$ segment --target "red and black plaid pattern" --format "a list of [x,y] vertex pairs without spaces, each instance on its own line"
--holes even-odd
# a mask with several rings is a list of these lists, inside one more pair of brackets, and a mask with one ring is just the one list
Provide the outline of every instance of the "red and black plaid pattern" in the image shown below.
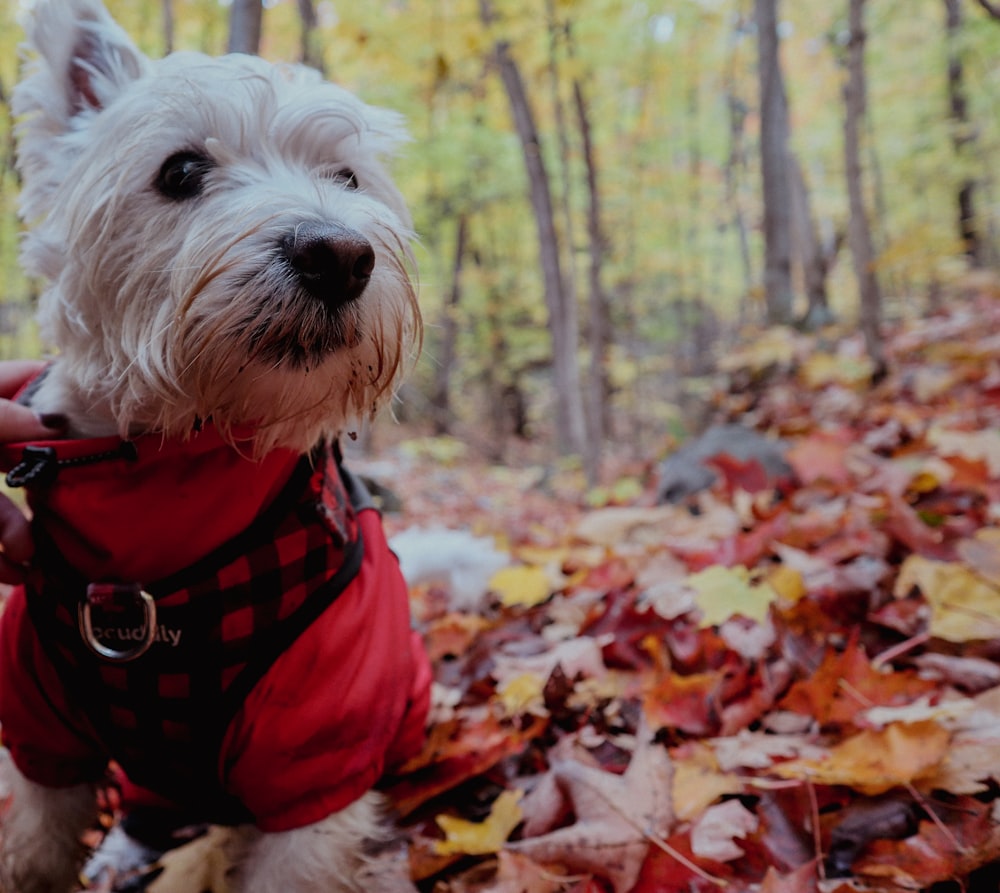
[[[245,697],[278,656],[334,601],[359,571],[363,549],[355,514],[366,494],[349,476],[350,493],[333,451],[325,448],[319,455],[301,463],[275,503],[242,534],[196,564],[165,580],[143,586],[156,600],[158,634],[150,650],[128,663],[109,662],[95,655],[82,640],[76,610],[89,581],[77,579],[68,568],[47,577],[28,597],[32,616],[67,687],[83,706],[109,757],[117,760],[132,781],[180,804],[214,805],[213,821],[234,822],[248,819],[241,806],[221,789],[219,753],[226,729]],[[114,616],[102,617],[99,610],[93,616],[94,626],[114,626]],[[37,566],[59,566],[58,560],[37,562]],[[162,778],[170,779],[170,790],[162,789]]]

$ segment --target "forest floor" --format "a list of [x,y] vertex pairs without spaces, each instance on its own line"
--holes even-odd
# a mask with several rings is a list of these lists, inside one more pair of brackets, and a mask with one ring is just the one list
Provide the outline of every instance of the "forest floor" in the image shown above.
[[984,283],[936,315],[898,325],[887,340],[892,374],[873,389],[859,340],[770,331],[726,359],[727,383],[712,398],[718,414],[781,436],[791,474],[773,477],[754,460],[716,459],[717,485],[680,506],[655,505],[655,480],[639,467],[599,495],[610,504],[589,508],[537,472],[426,464],[397,479],[406,512],[389,523],[405,527],[427,518],[493,535],[516,563],[493,579],[493,599],[460,612],[434,587],[415,590],[417,614],[437,670],[436,713],[429,746],[392,789],[410,835],[412,872],[423,888],[456,893],[642,893],[721,889],[779,891],[870,889],[997,890],[1000,868],[1000,292]]
[[[755,459],[716,458],[717,483],[680,505],[658,505],[653,465],[619,470],[614,483],[585,501],[572,474],[490,467],[428,445],[398,445],[391,464],[372,463],[403,502],[401,511],[386,514],[390,533],[428,525],[472,531],[511,562],[490,579],[488,595],[456,593],[457,578],[414,586],[414,612],[435,668],[433,721],[427,746],[388,786],[409,844],[410,873],[421,890],[442,893],[660,893],[692,891],[996,890],[1000,876],[1000,289],[971,288],[936,315],[899,324],[886,339],[892,372],[874,388],[858,340],[770,331],[727,359],[727,382],[712,398],[718,414],[782,437],[788,474],[768,474]],[[181,891],[180,874],[169,862],[155,890]]]

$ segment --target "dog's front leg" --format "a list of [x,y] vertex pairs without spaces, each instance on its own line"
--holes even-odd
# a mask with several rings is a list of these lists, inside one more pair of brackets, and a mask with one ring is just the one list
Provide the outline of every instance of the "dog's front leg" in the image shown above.
[[276,833],[255,832],[238,870],[237,893],[314,893],[318,890],[331,893],[417,893],[410,881],[405,857],[387,847],[392,834],[384,817],[381,795],[370,792],[355,803],[317,823],[293,830]]
[[80,837],[97,816],[96,792],[92,785],[81,785],[65,788],[49,788],[30,781],[17,770],[7,750],[0,753],[0,769],[6,801],[0,821],[0,889],[5,893],[65,893],[76,888],[79,869],[86,853]]

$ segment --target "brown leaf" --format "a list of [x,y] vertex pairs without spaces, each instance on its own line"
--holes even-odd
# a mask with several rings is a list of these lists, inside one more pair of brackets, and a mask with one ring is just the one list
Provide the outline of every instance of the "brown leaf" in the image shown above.
[[615,775],[573,760],[562,761],[553,765],[551,771],[564,795],[571,801],[576,822],[543,835],[508,844],[508,848],[543,863],[555,862],[577,871],[586,871],[609,878],[616,893],[626,893],[635,885],[652,837],[661,838],[668,833],[674,821],[672,805],[672,764],[664,748],[642,735],[624,775]]

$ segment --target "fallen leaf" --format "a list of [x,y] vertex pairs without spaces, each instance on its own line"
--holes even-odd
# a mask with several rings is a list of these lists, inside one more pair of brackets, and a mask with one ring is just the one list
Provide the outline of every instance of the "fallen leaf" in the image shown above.
[[812,737],[806,735],[778,734],[743,730],[735,735],[713,739],[711,745],[719,767],[727,773],[739,769],[766,769],[779,760],[794,758],[812,760],[820,759],[825,751],[816,745]]
[[673,806],[677,821],[690,821],[698,817],[713,803],[725,795],[743,793],[745,783],[735,775],[720,771],[716,756],[709,747],[698,744],[684,750],[684,755],[674,755]]
[[782,875],[773,867],[769,867],[760,887],[760,893],[814,893],[818,889],[817,878],[817,866],[815,860],[804,864],[788,874]]
[[881,794],[897,786],[912,784],[932,776],[946,756],[951,736],[947,730],[933,720],[909,724],[895,723],[879,731],[866,730],[833,747],[825,758],[813,760],[797,760],[773,766],[772,773],[784,778],[802,778],[817,784],[846,785],[868,795]]
[[808,485],[822,481],[840,485],[848,484],[852,480],[846,464],[847,452],[854,439],[847,431],[818,433],[801,439],[791,446],[786,453],[786,458],[801,482]]
[[742,567],[717,567],[708,568],[688,577],[686,584],[694,590],[696,603],[702,612],[701,626],[707,627],[720,625],[734,615],[739,615],[760,623],[767,619],[770,605],[776,598],[776,592],[766,583],[751,583],[749,571]]
[[642,734],[625,773],[620,776],[571,760],[557,762],[551,769],[557,784],[571,802],[576,819],[574,824],[542,835],[507,844],[509,848],[544,863],[555,862],[574,870],[591,872],[610,880],[616,893],[627,893],[635,884],[652,837],[661,838],[668,833],[674,821],[671,790],[672,764],[666,750]]
[[553,591],[549,575],[543,568],[528,565],[500,569],[490,579],[489,588],[498,595],[503,605],[531,607],[547,600]]
[[735,838],[743,838],[757,830],[758,824],[757,816],[748,810],[739,800],[734,799],[709,807],[705,812],[694,824],[690,835],[693,854],[720,862],[732,861],[744,855],[744,850],[735,843]]
[[963,563],[939,561],[912,554],[902,564],[894,589],[896,598],[905,598],[915,586],[932,608],[930,634],[953,642],[963,642],[996,638],[1000,635],[1000,590],[978,578]]
[[957,547],[958,555],[969,566],[972,571],[994,586],[1000,587],[1000,528],[986,528],[978,530],[975,535],[958,543]]
[[717,711],[718,690],[724,679],[723,672],[711,672],[685,675],[669,672],[657,675],[652,682],[643,688],[643,712],[653,729],[676,729],[692,735],[706,735],[718,730]]
[[684,513],[673,507],[609,507],[588,512],[576,525],[573,532],[576,538],[586,543],[617,548],[625,541],[650,542],[660,542],[674,520]]
[[562,893],[572,878],[560,876],[552,867],[543,866],[523,855],[506,850],[498,852],[496,877],[489,885],[481,888],[482,893]]
[[524,673],[513,677],[498,686],[497,696],[507,716],[513,716],[528,713],[544,714],[544,695],[545,679],[533,673]]
[[766,582],[770,587],[781,599],[791,602],[797,601],[804,597],[808,591],[801,572],[782,563],[767,575]]
[[942,456],[958,456],[971,461],[981,460],[986,462],[990,476],[994,478],[1000,477],[1000,432],[993,430],[969,431],[948,430],[938,426],[934,426],[927,433],[926,440]]
[[483,822],[472,822],[446,814],[436,816],[435,820],[446,836],[444,840],[437,842],[435,849],[439,855],[461,854],[472,855],[484,855],[499,852],[511,833],[521,821],[522,815],[519,803],[524,793],[519,790],[504,790],[493,802],[489,816]]
[[834,724],[846,726],[856,725],[862,710],[878,706],[899,707],[908,705],[937,688],[932,681],[918,678],[913,672],[893,672],[889,669],[874,666],[857,641],[853,641],[842,651],[828,649],[819,667],[806,679],[800,680],[793,685],[781,702],[783,708],[814,717],[823,727]]
[[231,888],[226,879],[233,866],[227,856],[227,842],[232,839],[232,829],[213,826],[208,832],[189,843],[166,853],[159,861],[164,870],[148,887],[149,893],[190,893],[195,890],[201,893],[230,893]]
[[385,790],[397,812],[404,817],[427,801],[490,769],[505,757],[522,752],[530,740],[539,735],[548,722],[547,718],[527,716],[519,726],[503,721],[491,713],[476,717],[467,713],[463,717],[433,725],[422,751],[399,769],[401,777]]

